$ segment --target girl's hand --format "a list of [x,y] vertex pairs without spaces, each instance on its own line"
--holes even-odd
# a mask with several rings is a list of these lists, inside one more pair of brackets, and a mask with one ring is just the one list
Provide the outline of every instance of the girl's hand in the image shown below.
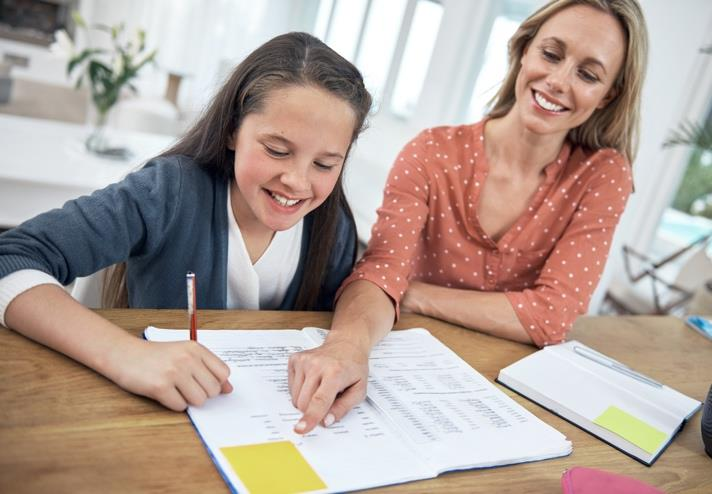
[[320,423],[327,427],[339,420],[353,407],[362,401],[366,395],[368,372],[368,353],[348,339],[330,338],[320,347],[290,355],[288,373],[289,386],[293,404],[304,414],[293,430],[300,434],[306,434]]
[[154,399],[170,409],[177,411],[184,411],[188,405],[200,406],[208,399],[222,393],[230,393],[233,389],[228,379],[230,372],[229,368],[225,363],[203,346],[194,341],[170,342],[152,342],[134,338],[114,351],[113,358],[115,362],[109,375],[117,384],[128,391]]

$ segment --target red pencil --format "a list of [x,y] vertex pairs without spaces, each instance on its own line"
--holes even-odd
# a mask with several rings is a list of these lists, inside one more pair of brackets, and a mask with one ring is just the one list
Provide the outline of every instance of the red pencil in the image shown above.
[[196,285],[195,274],[189,271],[186,275],[187,297],[187,302],[190,330],[190,341],[197,341],[197,318],[196,311],[197,307],[196,300]]

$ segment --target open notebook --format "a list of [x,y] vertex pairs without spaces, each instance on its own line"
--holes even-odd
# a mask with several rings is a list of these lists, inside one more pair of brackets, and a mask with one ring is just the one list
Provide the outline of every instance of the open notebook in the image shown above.
[[[567,455],[571,452],[571,444],[563,435],[534,416],[497,388],[423,328],[391,332],[371,353],[367,400],[353,409],[344,419],[328,428],[319,427],[303,437],[291,432],[301,413],[291,405],[287,380],[287,361],[291,353],[316,346],[323,340],[326,331],[313,328],[301,330],[200,330],[198,340],[231,366],[232,393],[211,399],[201,407],[190,407],[187,412],[231,490],[256,494],[271,492],[340,492],[435,477],[443,471],[488,467],[533,461]],[[151,341],[187,340],[187,331],[149,328],[143,334]]]
[[621,363],[607,357],[577,341],[570,341],[566,343],[547,347],[528,356],[501,370],[497,381],[536,403],[559,415],[650,467],[689,418],[701,407],[701,403],[633,370]]

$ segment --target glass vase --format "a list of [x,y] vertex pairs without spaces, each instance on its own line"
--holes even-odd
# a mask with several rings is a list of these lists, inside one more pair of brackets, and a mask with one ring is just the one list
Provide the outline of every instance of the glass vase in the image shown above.
[[131,151],[126,147],[120,145],[121,143],[114,142],[119,134],[115,135],[109,132],[109,117],[113,107],[102,111],[92,102],[90,102],[87,119],[90,124],[90,131],[84,141],[84,145],[87,152],[94,154],[103,158],[118,160],[129,160],[132,156]]
[[91,125],[91,129],[89,134],[85,140],[85,144],[86,150],[92,153],[102,155],[109,147],[106,131],[108,119],[108,111],[102,112],[95,108],[94,109],[95,114]]

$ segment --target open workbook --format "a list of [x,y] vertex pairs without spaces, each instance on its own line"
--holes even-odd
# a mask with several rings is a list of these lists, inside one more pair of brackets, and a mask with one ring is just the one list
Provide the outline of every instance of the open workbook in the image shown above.
[[547,347],[532,354],[501,370],[496,381],[566,419],[648,466],[652,465],[688,419],[702,406],[700,402],[635,371],[627,366],[596,351],[577,341],[570,341],[566,343]]
[[[498,466],[563,456],[571,453],[571,443],[560,433],[537,418],[502,392],[423,328],[391,332],[371,353],[367,400],[357,406],[340,421],[327,428],[319,427],[302,437],[291,431],[302,414],[292,406],[288,388],[287,364],[289,354],[316,346],[323,341],[326,331],[314,328],[300,330],[200,330],[199,341],[230,365],[233,393],[208,400],[202,407],[189,407],[188,413],[225,480],[233,490],[257,494],[269,492],[340,492],[435,477],[444,471]],[[188,339],[187,330],[168,330],[148,327],[143,334],[151,341],[171,341]]]

